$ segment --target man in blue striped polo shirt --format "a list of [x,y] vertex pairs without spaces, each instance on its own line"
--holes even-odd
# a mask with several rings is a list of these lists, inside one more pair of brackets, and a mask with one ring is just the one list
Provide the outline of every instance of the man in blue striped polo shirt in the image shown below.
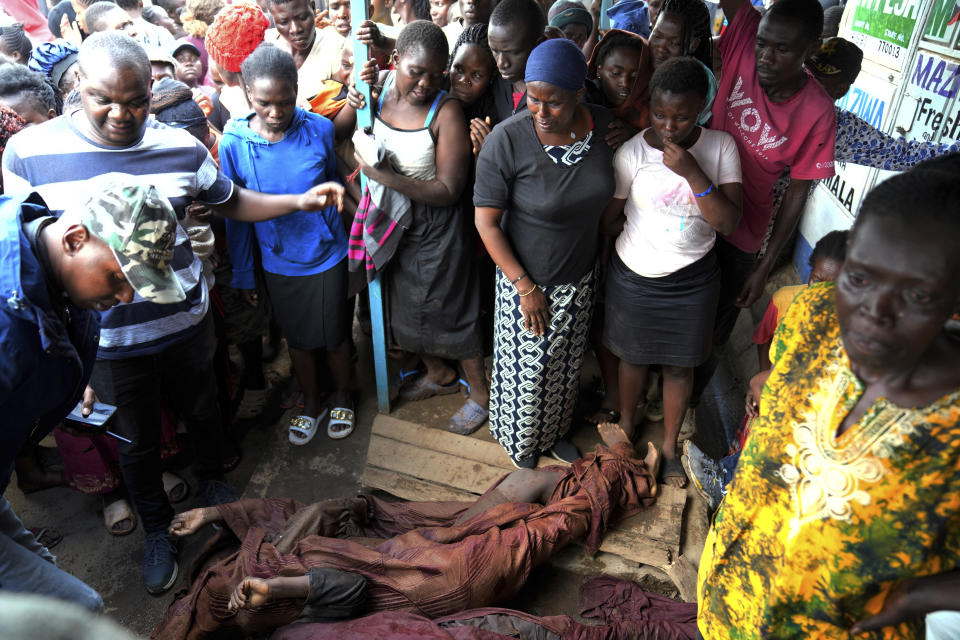
[[[88,179],[108,173],[122,173],[151,184],[168,199],[182,222],[192,201],[202,201],[222,215],[245,221],[261,221],[300,210],[318,210],[340,202],[343,188],[334,184],[321,184],[302,195],[265,195],[234,186],[221,172],[203,145],[186,132],[149,120],[151,69],[147,54],[138,43],[120,32],[92,34],[81,46],[79,60],[82,109],[28,129],[10,139],[3,157],[3,184],[8,193],[36,190],[57,214],[81,194]],[[117,406],[115,429],[133,442],[120,445],[120,463],[125,482],[147,534],[142,576],[149,593],[158,594],[173,586],[178,573],[176,549],[165,532],[174,514],[162,487],[160,457],[160,402],[162,397],[186,424],[194,446],[194,470],[208,505],[236,499],[223,479],[222,438],[213,367],[214,337],[209,311],[209,294],[200,263],[182,226],[178,226],[172,266],[186,296],[182,302],[163,306],[137,297],[102,314],[101,340],[91,385],[103,401]]]

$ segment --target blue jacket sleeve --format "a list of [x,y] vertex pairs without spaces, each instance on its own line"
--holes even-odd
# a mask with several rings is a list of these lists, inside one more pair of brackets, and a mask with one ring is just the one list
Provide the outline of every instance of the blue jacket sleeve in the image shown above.
[[[237,221],[228,218],[225,222],[227,241],[227,246],[232,266],[232,278],[230,284],[231,288],[251,290],[255,288],[254,265],[254,242],[256,241],[255,230],[253,223]],[[229,136],[224,136],[221,140],[219,151],[222,172],[236,184],[240,186],[245,186],[245,182],[240,172],[235,156],[243,142],[237,141]]]

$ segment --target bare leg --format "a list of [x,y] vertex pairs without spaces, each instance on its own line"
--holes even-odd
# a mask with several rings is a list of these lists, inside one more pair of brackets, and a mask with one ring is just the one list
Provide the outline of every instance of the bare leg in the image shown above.
[[[353,400],[351,394],[352,379],[350,357],[349,340],[345,342],[335,349],[326,351],[326,358],[335,389],[332,401],[332,406],[338,408],[353,409]],[[345,432],[352,427],[343,423],[334,423],[327,428],[333,433]]]
[[[601,403],[601,409],[620,409],[619,371],[620,360],[602,344],[602,326],[599,331],[593,331],[591,337],[592,346],[596,355],[604,385],[604,397]],[[596,422],[609,417],[604,413],[599,413],[587,418],[589,422]]]
[[771,368],[771,363],[769,359],[769,353],[772,342],[768,341],[767,343],[757,345],[759,365],[760,367],[760,372]]
[[[664,459],[677,459],[677,438],[687,409],[689,405],[693,384],[693,369],[663,365],[664,394],[664,441],[662,451]],[[671,476],[664,478],[664,482],[672,486],[680,488],[686,486],[686,477]]]
[[620,360],[619,371],[620,403],[621,420],[620,424],[628,438],[632,439],[637,421],[637,406],[646,389],[646,381],[648,366],[644,365],[633,365]]
[[440,385],[447,385],[457,380],[457,372],[448,366],[443,359],[421,353],[421,357],[427,368],[426,375],[430,381]]
[[455,524],[462,524],[475,516],[501,504],[517,502],[544,504],[549,498],[559,480],[565,472],[561,470],[520,469],[509,474],[496,489],[487,493],[479,499],[456,519]]
[[337,407],[352,407],[351,391],[352,383],[349,343],[346,341],[335,349],[326,351],[327,363],[335,386],[334,403]]
[[479,357],[461,361],[465,376],[467,381],[470,386],[470,397],[480,406],[486,408],[489,403],[489,389],[486,376],[486,372],[483,357]]
[[313,418],[317,418],[321,410],[321,393],[319,387],[317,367],[317,353],[313,350],[304,350],[288,347],[294,372],[304,396],[304,402],[303,415]]

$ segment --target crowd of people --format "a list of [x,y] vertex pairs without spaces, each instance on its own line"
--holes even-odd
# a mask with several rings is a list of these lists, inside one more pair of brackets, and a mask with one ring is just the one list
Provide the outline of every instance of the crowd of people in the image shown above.
[[[526,0],[376,0],[363,20],[351,15],[350,2],[185,0],[65,0],[0,31],[0,408],[6,409],[0,489],[12,481],[25,493],[61,485],[102,498],[105,527],[112,536],[144,530],[142,583],[154,595],[170,590],[180,575],[177,540],[213,523],[235,555],[214,554],[154,632],[159,639],[284,630],[277,637],[326,637],[322,622],[380,612],[487,619],[465,613],[500,602],[523,585],[531,569],[578,536],[595,552],[609,519],[650,505],[662,484],[696,488],[714,516],[699,570],[697,620],[687,610],[661,631],[667,637],[845,637],[851,632],[920,638],[926,614],[960,609],[960,438],[960,344],[950,321],[960,307],[957,261],[960,142],[913,142],[887,135],[834,104],[858,78],[864,52],[833,32],[819,0],[777,0],[763,12],[745,0],[720,0],[726,27],[715,37],[713,11],[703,0],[620,0],[601,17],[601,2]],[[283,399],[290,445],[349,437],[357,425],[352,328],[366,322],[365,286],[380,276],[396,394],[406,403],[463,392],[465,400],[446,428],[465,436],[486,425],[518,469],[472,504],[391,504],[369,497],[306,506],[290,501],[240,501],[224,477],[240,462],[234,422],[260,417],[271,395],[262,362],[283,336],[295,379]],[[866,195],[852,229],[829,232],[813,250],[810,283],[776,292],[755,334],[760,368],[747,393],[745,422],[726,459],[712,460],[693,444],[697,408],[742,310],[756,304],[790,243],[815,182],[833,176],[836,161],[903,172]],[[104,604],[96,591],[58,567],[49,551],[0,497],[0,590],[52,595],[98,613]],[[189,449],[203,509],[174,514],[190,485],[169,461]],[[581,374],[592,352],[603,378],[593,407],[583,401]],[[663,439],[637,454],[632,444],[647,416],[663,418]],[[605,444],[581,453],[569,436],[583,422],[595,424]],[[53,431],[62,473],[39,442]],[[85,424],[111,410],[109,430]],[[228,360],[231,346],[243,362],[237,379]],[[573,466],[537,470],[544,456]],[[557,622],[530,618],[537,633]],[[365,45],[369,59],[354,60],[355,45]],[[367,109],[373,126],[356,125]]]

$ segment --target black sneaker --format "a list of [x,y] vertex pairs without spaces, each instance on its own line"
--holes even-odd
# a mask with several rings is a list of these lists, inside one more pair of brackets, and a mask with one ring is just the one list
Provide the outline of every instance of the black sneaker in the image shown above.
[[572,442],[560,438],[549,451],[549,455],[557,460],[567,463],[571,463],[582,456],[578,448]]
[[177,550],[175,545],[164,530],[147,534],[145,542],[145,549],[142,566],[142,571],[144,583],[148,592],[153,595],[161,594],[170,588],[175,582],[178,576],[178,565],[176,560]]
[[232,488],[226,483],[220,480],[209,480],[201,482],[200,487],[201,494],[205,506],[214,506],[234,502],[238,499]]

